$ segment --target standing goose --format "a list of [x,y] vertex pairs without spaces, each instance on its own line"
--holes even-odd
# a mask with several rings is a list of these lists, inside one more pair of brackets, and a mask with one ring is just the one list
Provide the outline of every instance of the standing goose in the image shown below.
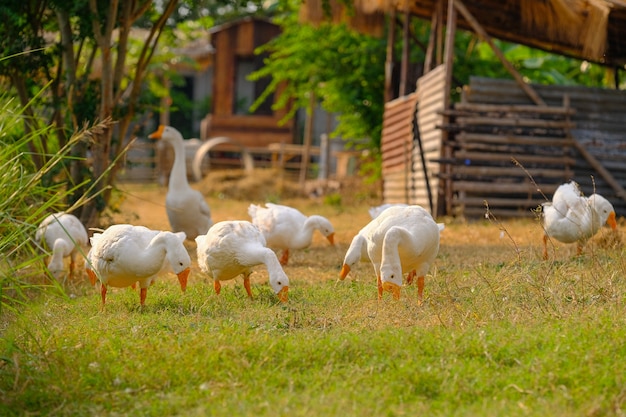
[[266,240],[258,228],[248,221],[223,221],[217,223],[209,230],[207,234],[196,237],[198,263],[202,271],[206,273],[213,278],[215,291],[219,295],[221,288],[220,281],[233,279],[242,274],[244,281],[244,286],[249,297],[252,298],[249,277],[254,266],[263,264],[267,267],[270,285],[281,301],[286,302],[288,298],[289,279],[284,272],[274,252],[266,246]]
[[140,305],[144,306],[148,288],[153,282],[158,274],[169,264],[178,277],[182,291],[186,290],[187,280],[190,270],[191,261],[188,253],[183,244],[185,238],[184,233],[176,233],[152,230],[142,226],[135,226],[127,224],[112,225],[101,233],[95,233],[91,239],[92,246],[88,259],[87,271],[92,283],[98,278],[101,283],[101,294],[103,307],[106,300],[107,287],[125,287],[134,286],[138,281],[140,288]]
[[265,238],[268,247],[283,250],[280,263],[285,266],[288,262],[290,250],[306,248],[311,245],[313,233],[317,229],[327,238],[330,243],[334,245],[334,228],[328,219],[319,215],[306,216],[295,208],[266,202],[265,207],[251,204],[248,209],[248,213],[252,219],[252,223],[257,226]]
[[544,231],[543,242],[544,246],[543,258],[548,260],[547,241],[550,236],[563,243],[577,243],[577,254],[581,256],[584,244],[606,223],[615,231],[617,228],[615,212],[611,203],[600,195],[595,193],[588,197],[583,196],[576,182],[571,181],[559,186],[553,196],[552,202],[543,203],[542,208]]
[[149,135],[149,138],[169,143],[174,148],[174,162],[171,170],[166,198],[166,211],[171,228],[173,232],[185,232],[187,239],[193,240],[196,236],[206,233],[212,224],[210,209],[203,196],[200,192],[191,188],[187,179],[184,142],[182,135],[178,130],[170,126],[160,125],[157,131]]
[[63,212],[58,212],[48,216],[41,222],[36,231],[35,237],[37,242],[44,242],[48,249],[52,250],[52,254],[47,265],[48,269],[53,276],[58,279],[63,273],[64,269],[64,258],[70,257],[70,263],[69,267],[70,275],[74,273],[77,257],[80,253],[82,249],[87,247],[88,243],[88,235],[84,226],[77,217],[71,214]]

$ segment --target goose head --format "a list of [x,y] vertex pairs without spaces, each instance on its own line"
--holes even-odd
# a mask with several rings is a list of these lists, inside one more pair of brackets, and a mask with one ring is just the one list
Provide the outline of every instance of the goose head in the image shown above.
[[171,126],[163,125],[159,125],[159,128],[148,136],[151,139],[156,140],[160,139],[169,142],[181,142],[184,140],[181,133],[178,130]]
[[403,277],[402,268],[400,264],[394,263],[389,263],[383,262],[380,269],[380,273],[382,285],[383,292],[390,292],[393,296],[394,299],[399,299],[401,291]]
[[594,217],[597,218],[600,226],[606,223],[610,226],[612,230],[616,230],[617,228],[616,216],[615,211],[611,203],[605,198],[598,194],[594,194],[589,197],[588,202],[589,206],[594,213]]
[[317,229],[324,235],[331,245],[334,245],[334,229],[332,225],[329,220],[322,216],[316,215],[311,215],[307,220],[306,224],[310,225],[313,229]]
[[167,249],[166,254],[166,259],[172,267],[172,269],[177,276],[183,293],[186,289],[188,278],[190,272],[191,260],[187,251],[182,242],[184,239],[184,233],[180,232],[176,234],[169,232],[161,232],[155,239],[161,238],[165,240]]
[[270,285],[275,293],[276,293],[280,301],[284,303],[288,301],[289,280],[285,273],[281,270],[274,276],[269,280]]
[[358,233],[353,239],[345,255],[340,275],[341,280],[345,279],[348,274],[353,266],[363,259],[368,259],[366,243],[366,240],[364,236]]

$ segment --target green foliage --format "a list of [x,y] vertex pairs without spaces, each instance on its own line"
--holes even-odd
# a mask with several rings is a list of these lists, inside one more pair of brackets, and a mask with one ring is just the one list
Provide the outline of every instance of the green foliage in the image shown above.
[[[502,41],[494,40],[494,42],[521,75],[526,78],[528,82],[542,84],[569,85],[579,85],[593,87],[612,87],[611,81],[606,79],[606,69],[600,65],[547,52],[525,46]],[[469,77],[474,75],[495,78],[512,78],[511,74],[507,71],[486,42],[480,41],[476,35],[470,32],[460,31],[456,35],[455,51],[454,75],[457,82],[464,84],[469,83]]]
[[[37,276],[41,275],[43,253],[33,240],[37,225],[51,212],[58,211],[65,207],[65,198],[73,189],[58,179],[70,177],[63,171],[63,167],[70,156],[71,146],[80,140],[80,136],[75,138],[48,158],[46,162],[40,170],[34,165],[30,151],[37,143],[51,137],[52,128],[35,120],[31,120],[31,126],[37,124],[38,128],[28,133],[24,133],[22,120],[26,117],[24,109],[4,93],[0,98],[0,252],[2,256],[0,260],[0,313],[7,309],[11,309],[26,300],[26,291],[39,286]],[[50,176],[58,177],[53,185]],[[46,281],[42,284],[46,286],[52,284]]]
[[284,28],[282,34],[259,49],[257,53],[269,53],[264,67],[249,76],[253,81],[265,77],[272,77],[272,81],[264,93],[252,106],[253,110],[280,87],[285,87],[274,107],[279,108],[294,104],[286,118],[293,117],[298,108],[309,108],[312,93],[326,111],[339,114],[339,125],[333,134],[348,140],[360,141],[367,138],[369,147],[378,148],[380,144],[383,108],[385,41],[380,39],[359,34],[342,25],[323,24],[318,27],[297,23],[297,13],[290,11],[276,21]]

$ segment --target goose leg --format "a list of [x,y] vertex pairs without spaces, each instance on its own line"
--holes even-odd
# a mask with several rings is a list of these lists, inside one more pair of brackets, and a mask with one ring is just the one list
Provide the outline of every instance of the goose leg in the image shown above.
[[248,274],[244,276],[244,288],[245,288],[249,298],[252,299],[253,299],[252,293],[251,290],[249,274]]
[[418,304],[422,304],[423,297],[424,281],[424,276],[420,276],[417,280],[418,294]]
[[220,280],[215,280],[214,283],[214,288],[217,295],[219,295],[221,290],[221,285],[219,281]]
[[409,272],[407,276],[407,283],[408,285],[412,285],[414,279],[416,275],[416,271],[414,270],[413,270]]
[[579,240],[577,243],[577,256],[581,256],[583,252],[583,245]]
[[101,290],[102,306],[104,307],[106,299],[107,288],[106,285],[102,284],[101,286]]
[[285,265],[288,263],[289,255],[289,249],[284,249],[281,257],[279,261],[281,265]]
[[547,234],[544,234],[543,239],[544,248],[543,253],[543,259],[546,260],[548,259],[548,255],[547,246],[548,237]]
[[147,288],[140,288],[140,305],[143,307],[145,305],[145,301],[147,294]]

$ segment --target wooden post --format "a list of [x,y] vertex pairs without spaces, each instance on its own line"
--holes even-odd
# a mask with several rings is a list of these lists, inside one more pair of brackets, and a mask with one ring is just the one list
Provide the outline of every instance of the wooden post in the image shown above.
[[443,64],[443,6],[444,0],[437,0],[436,10],[437,16],[437,26],[436,49],[436,66]]
[[394,96],[392,82],[393,76],[394,54],[395,33],[396,27],[396,11],[394,7],[390,13],[389,19],[387,43],[385,69],[385,80],[384,101],[386,103],[392,100]]
[[[437,6],[433,9],[433,13],[431,19],[431,24],[428,43],[425,55],[425,59],[424,66],[423,75],[427,74],[433,67],[434,56],[436,39],[438,31],[437,32],[438,22]],[[440,3],[438,0],[438,4]]]
[[309,110],[306,116],[303,149],[300,169],[299,184],[300,189],[303,189],[305,184],[309,161],[311,143],[312,141],[314,118],[316,104],[315,95],[311,90],[310,95]]
[[475,32],[486,42],[487,42],[503,65],[511,74],[522,89],[537,105],[545,106],[546,104],[531,86],[525,82],[519,73],[507,59],[499,48],[494,44],[493,40],[465,6],[461,0],[453,0],[454,6],[463,16],[468,22]]
[[[457,17],[454,5],[454,0],[448,0],[448,12],[446,28],[446,35],[444,55],[445,75],[445,80],[444,84],[445,92],[443,103],[444,110],[448,110],[450,106],[450,94],[452,82],[452,78],[454,54],[454,42],[456,30],[456,23]],[[452,210],[452,181],[449,174],[451,167],[445,164],[442,168],[442,173],[444,177],[442,184],[437,192],[437,204],[432,215],[437,216],[443,208],[441,202],[445,202],[445,214],[451,214]],[[449,131],[443,130],[441,139],[443,144],[441,152],[443,160],[450,160],[452,152],[448,139]],[[445,125],[449,124],[450,118],[444,114],[441,122]]]
[[409,55],[409,38],[410,12],[408,8],[404,11],[403,28],[403,40],[402,53],[401,72],[400,79],[399,96],[401,97],[407,95],[407,79],[408,75]]

